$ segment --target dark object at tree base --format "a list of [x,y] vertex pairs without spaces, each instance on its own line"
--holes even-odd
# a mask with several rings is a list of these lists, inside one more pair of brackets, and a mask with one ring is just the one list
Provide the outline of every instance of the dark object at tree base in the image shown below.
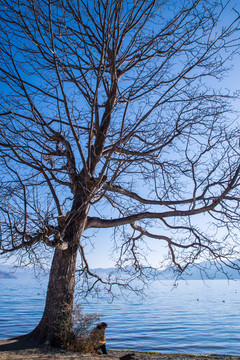
[[129,353],[125,355],[121,357],[120,356],[120,360],[137,360],[137,358],[136,358],[134,353]]
[[103,354],[107,355],[107,353],[106,344],[103,344],[100,348]]

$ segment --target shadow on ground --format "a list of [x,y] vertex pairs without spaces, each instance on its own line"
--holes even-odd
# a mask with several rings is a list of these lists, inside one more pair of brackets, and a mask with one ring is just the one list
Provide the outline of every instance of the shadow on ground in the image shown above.
[[20,338],[12,338],[14,339],[2,340],[0,342],[0,352],[7,351],[15,351],[28,349],[32,349],[40,346],[36,344],[36,342],[24,339],[24,340]]

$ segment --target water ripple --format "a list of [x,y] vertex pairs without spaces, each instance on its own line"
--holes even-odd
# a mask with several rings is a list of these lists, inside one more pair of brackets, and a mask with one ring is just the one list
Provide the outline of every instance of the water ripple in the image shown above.
[[[91,301],[83,305],[86,312],[96,312],[101,315],[101,319],[109,324],[106,334],[109,348],[140,350],[148,350],[172,353],[190,353],[209,354],[207,353],[240,355],[240,300],[238,295],[240,291],[240,281],[232,281],[216,280],[206,281],[207,286],[201,281],[194,280],[187,283],[181,281],[179,286],[172,291],[172,282],[155,282],[150,292],[150,297],[145,302],[141,302],[136,298],[129,302],[119,299],[110,304],[104,299],[98,302]],[[20,284],[17,280],[7,281],[1,278],[0,283],[1,288],[0,297],[1,310],[0,317],[0,338],[4,339],[28,332],[36,326],[43,312],[45,296],[45,289],[37,283]]]

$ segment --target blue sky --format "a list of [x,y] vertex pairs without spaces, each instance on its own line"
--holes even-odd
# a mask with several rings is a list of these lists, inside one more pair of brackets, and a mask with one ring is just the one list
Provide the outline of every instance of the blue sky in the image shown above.
[[[114,262],[112,258],[111,251],[113,245],[110,234],[111,230],[102,229],[92,240],[93,245],[93,249],[89,245],[87,249],[89,263],[90,267],[94,268],[97,267],[110,267],[114,265]],[[234,68],[232,72],[220,82],[215,84],[217,88],[229,89],[233,91],[239,90],[240,86],[240,67],[239,56],[235,56],[237,57],[230,63]],[[163,246],[158,244],[160,243],[155,240],[150,240],[151,246],[153,249],[153,251],[149,253],[149,258],[153,266],[157,266],[161,261],[162,257],[162,253],[164,252]],[[231,5],[238,7],[240,10],[240,5],[238,1],[231,0]],[[226,16],[226,21],[230,21],[229,20],[234,13],[231,10]],[[201,216],[194,221],[201,222]],[[238,102],[233,105],[238,108]],[[91,231],[87,231],[85,235],[87,236]]]

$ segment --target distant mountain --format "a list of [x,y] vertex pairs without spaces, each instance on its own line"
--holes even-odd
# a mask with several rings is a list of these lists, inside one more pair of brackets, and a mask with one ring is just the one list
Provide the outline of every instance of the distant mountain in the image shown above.
[[0,271],[0,279],[15,279],[17,278],[13,275],[3,271]]
[[[210,261],[201,262],[195,265],[189,265],[185,271],[181,274],[178,272],[176,267],[169,267],[164,270],[153,269],[153,272],[159,280],[173,280],[177,279],[181,280],[205,280],[228,279],[240,279],[240,273],[237,269],[238,265],[240,268],[240,259],[234,261],[230,268],[226,263],[220,265],[215,262],[208,262]],[[9,265],[0,265],[0,279],[11,279],[32,280],[36,280],[33,269],[29,268],[14,267]],[[107,278],[111,274],[117,274],[117,269],[112,267],[110,268],[96,268],[91,270],[100,276]],[[48,281],[48,273],[40,273],[38,278],[44,281]],[[133,273],[135,272],[131,266],[128,270]],[[120,274],[124,275],[124,271]]]
[[231,264],[229,263],[223,264],[219,264],[216,262],[205,261],[194,265],[189,265],[183,273],[179,273],[177,267],[170,267],[162,271],[159,271],[158,276],[159,279],[164,280],[164,279],[169,280],[179,279],[180,280],[205,280],[228,279],[240,279],[240,273],[238,269],[240,266],[240,260],[238,259]]
[[[2,265],[0,264],[0,279],[4,278],[9,279],[17,279],[25,281],[36,281],[36,277],[34,273],[34,269],[29,267],[24,267],[8,265],[7,264]],[[40,270],[39,271],[37,270],[36,274],[38,274],[38,280],[43,280],[48,279],[48,275],[47,275]]]
[[226,279],[230,279],[235,280],[240,279],[240,273],[238,269],[237,271],[237,265],[239,268],[240,264],[238,259],[236,262],[235,260],[235,268],[230,267],[226,265],[225,264],[221,265],[214,263],[205,262],[200,264],[201,266],[196,267],[190,266],[185,275],[183,272],[183,278],[187,280],[187,279],[191,279],[196,280],[201,279],[206,280],[211,279],[215,280]]
[[[177,278],[180,280],[205,280],[228,279],[240,279],[240,273],[237,269],[237,267],[240,267],[240,259],[234,261],[231,267],[226,264],[219,264],[215,262],[206,261],[193,265],[189,265],[185,271],[181,275],[176,267],[169,267],[164,270],[159,270],[155,269],[155,273],[157,278],[161,280],[173,280]],[[103,275],[107,276],[111,273],[114,273],[114,268],[107,268],[105,269],[101,268],[93,269],[94,273],[95,272],[99,275]]]

